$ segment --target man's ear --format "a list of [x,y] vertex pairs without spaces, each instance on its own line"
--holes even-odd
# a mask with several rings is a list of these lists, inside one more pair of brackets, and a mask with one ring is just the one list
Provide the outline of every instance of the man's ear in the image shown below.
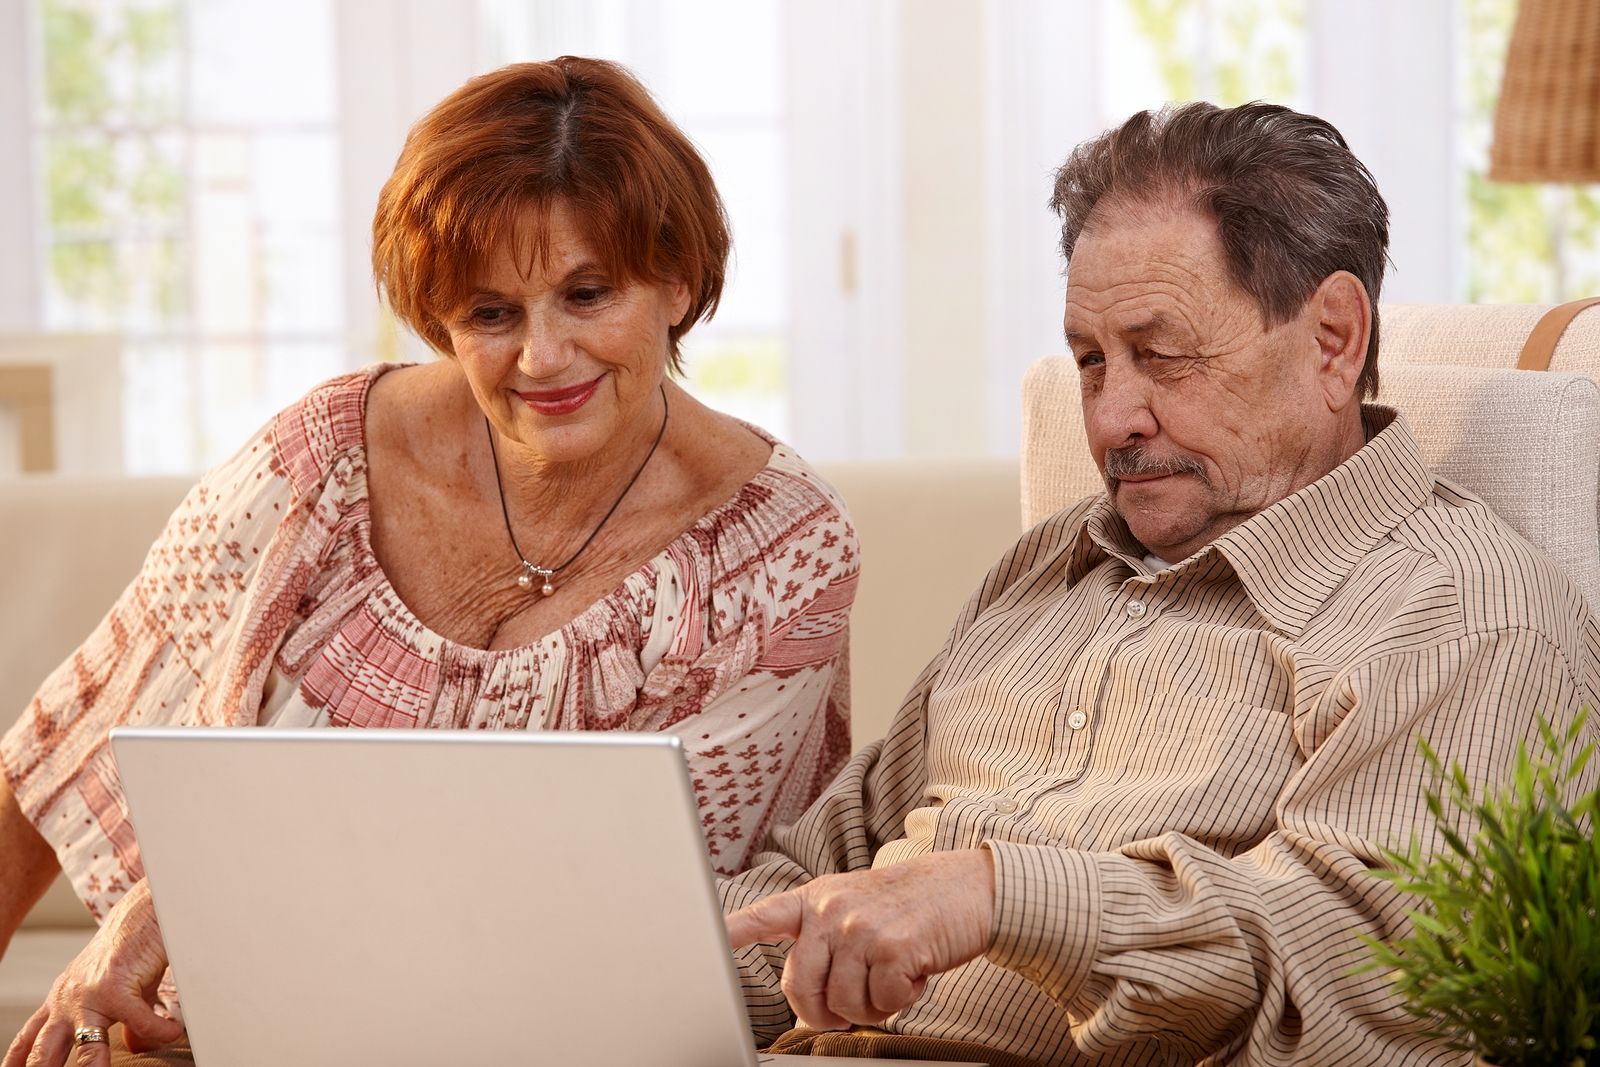
[[1349,271],[1337,271],[1323,281],[1311,299],[1312,324],[1318,348],[1318,373],[1326,403],[1331,411],[1342,411],[1352,402],[1359,402],[1358,383],[1364,365],[1371,328],[1371,304],[1363,284]]

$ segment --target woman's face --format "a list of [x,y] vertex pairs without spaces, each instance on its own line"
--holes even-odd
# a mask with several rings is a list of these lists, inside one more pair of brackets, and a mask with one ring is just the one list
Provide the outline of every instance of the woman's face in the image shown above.
[[632,283],[605,274],[573,212],[559,202],[536,223],[544,226],[548,253],[542,260],[509,241],[491,256],[468,301],[445,317],[455,354],[479,406],[500,436],[527,449],[528,458],[556,464],[599,459],[608,447],[626,448],[634,437],[654,437],[659,411],[653,397],[664,376],[669,346],[668,331],[686,315],[689,299],[687,286]]

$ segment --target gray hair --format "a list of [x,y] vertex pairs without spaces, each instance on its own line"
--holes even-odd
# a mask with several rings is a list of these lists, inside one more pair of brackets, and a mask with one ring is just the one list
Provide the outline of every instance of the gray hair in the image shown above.
[[1379,337],[1378,302],[1387,259],[1388,209],[1369,170],[1353,155],[1341,134],[1327,121],[1277,105],[1255,102],[1228,109],[1200,102],[1140,112],[1115,129],[1079,146],[1057,172],[1050,208],[1062,217],[1061,251],[1069,264],[1075,247],[1097,206],[1134,206],[1172,198],[1192,205],[1216,221],[1231,278],[1256,301],[1267,325],[1281,324],[1294,317],[1328,276],[1343,269],[1361,281],[1372,305],[1371,333],[1358,385],[1363,397],[1377,394]]

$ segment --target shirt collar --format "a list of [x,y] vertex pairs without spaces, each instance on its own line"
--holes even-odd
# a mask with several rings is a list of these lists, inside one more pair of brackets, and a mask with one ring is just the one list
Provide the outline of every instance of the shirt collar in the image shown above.
[[[1201,565],[1209,557],[1221,557],[1237,575],[1256,608],[1276,629],[1296,637],[1361,559],[1430,498],[1435,481],[1405,418],[1387,406],[1363,405],[1363,416],[1371,437],[1367,444],[1333,471],[1234,528],[1171,569],[1176,574]],[[1104,495],[1086,512],[1080,541],[1088,539],[1137,570],[1145,552]]]

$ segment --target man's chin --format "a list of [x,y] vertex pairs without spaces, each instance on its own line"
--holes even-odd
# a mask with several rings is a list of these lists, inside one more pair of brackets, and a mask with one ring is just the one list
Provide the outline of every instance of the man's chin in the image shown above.
[[[1134,537],[1151,551],[1162,556],[1161,548],[1174,549],[1185,544],[1198,535],[1204,524],[1193,519],[1204,510],[1193,500],[1180,500],[1153,487],[1151,482],[1121,484],[1112,499],[1113,504]],[[1175,477],[1163,478],[1155,485],[1164,487],[1183,480]],[[1176,516],[1191,515],[1190,521],[1176,521]]]
[[1113,483],[1112,500],[1126,517],[1137,511],[1158,511],[1168,514],[1185,509],[1176,497],[1187,488],[1192,488],[1193,481],[1175,474],[1135,481],[1118,480]]

